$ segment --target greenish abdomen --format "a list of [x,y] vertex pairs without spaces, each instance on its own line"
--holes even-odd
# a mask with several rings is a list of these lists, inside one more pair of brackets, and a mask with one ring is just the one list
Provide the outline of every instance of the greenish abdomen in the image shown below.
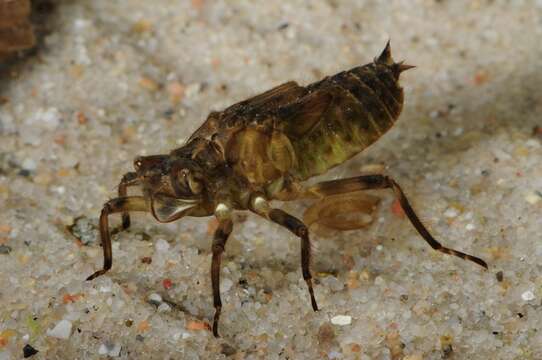
[[397,81],[398,75],[392,66],[378,63],[373,63],[340,73],[308,86],[309,94],[327,92],[331,98],[329,105],[322,113],[317,123],[301,136],[289,137],[297,155],[297,166],[292,172],[298,179],[303,180],[325,172],[331,168],[340,164],[362,151],[382,136],[387,130],[391,128],[401,112],[403,101],[403,92]]

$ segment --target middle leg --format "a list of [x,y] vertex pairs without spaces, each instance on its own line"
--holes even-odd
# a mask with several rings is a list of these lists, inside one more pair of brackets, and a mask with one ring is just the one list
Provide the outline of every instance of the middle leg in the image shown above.
[[312,281],[312,275],[310,270],[311,254],[311,245],[307,226],[302,221],[280,209],[270,207],[267,201],[261,196],[256,196],[251,200],[250,209],[260,215],[280,225],[285,227],[301,239],[301,264],[303,277],[308,287],[312,307],[314,311],[318,311],[317,303],[315,299]]
[[215,232],[213,242],[212,251],[211,277],[213,297],[213,304],[215,308],[215,312],[213,322],[213,334],[215,337],[219,337],[218,330],[218,324],[222,306],[220,291],[220,281],[221,259],[228,238],[232,231],[233,225],[231,218],[230,210],[225,204],[220,204],[215,212],[216,216],[219,221],[219,225]]

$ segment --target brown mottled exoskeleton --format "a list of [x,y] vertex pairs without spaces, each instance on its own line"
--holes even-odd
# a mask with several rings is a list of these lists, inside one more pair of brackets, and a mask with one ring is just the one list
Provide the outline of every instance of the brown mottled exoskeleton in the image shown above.
[[[138,157],[134,162],[135,172],[127,173],[121,180],[118,191],[119,197],[105,203],[100,218],[100,232],[104,255],[104,267],[87,279],[92,280],[108,271],[112,265],[112,255],[108,216],[114,213],[122,213],[122,227],[127,228],[130,224],[129,211],[150,212],[158,222],[171,222],[186,216],[216,216],[219,223],[213,239],[211,274],[215,312],[212,333],[218,337],[218,322],[221,310],[219,283],[221,256],[232,227],[232,210],[249,210],[286,228],[300,238],[302,275],[307,284],[313,310],[318,310],[313,290],[310,268],[311,246],[307,227],[302,221],[280,209],[272,207],[269,202],[274,199],[285,201],[306,198],[324,199],[330,196],[352,193],[362,190],[389,188],[393,191],[410,222],[434,250],[470,260],[486,268],[487,264],[481,259],[443,246],[434,239],[418,218],[398,184],[388,176],[377,174],[323,182],[305,188],[300,182],[342,163],[365,149],[391,128],[401,112],[404,94],[398,83],[400,73],[412,67],[392,60],[389,41],[382,54],[371,63],[345,71],[304,87],[294,82],[288,82],[259,95],[231,106],[223,111],[211,113],[202,126],[188,139],[186,144],[166,155]],[[141,185],[143,196],[127,196],[127,187]]]

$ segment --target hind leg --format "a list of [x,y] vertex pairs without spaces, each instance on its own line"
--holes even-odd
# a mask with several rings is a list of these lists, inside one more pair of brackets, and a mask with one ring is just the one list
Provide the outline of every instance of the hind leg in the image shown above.
[[334,195],[329,195],[318,201],[307,208],[303,215],[303,222],[309,227],[315,223],[322,225],[326,228],[342,231],[360,229],[368,226],[373,222],[375,209],[380,201],[379,197],[373,196],[359,191],[350,193]]
[[319,183],[307,189],[305,195],[309,197],[322,197],[339,194],[343,194],[361,190],[382,189],[388,188],[392,189],[408,219],[417,231],[432,248],[443,253],[456,256],[473,262],[487,269],[488,267],[485,261],[477,257],[443,246],[433,237],[422,223],[414,211],[399,185],[390,177],[383,175],[366,175],[351,178],[328,181]]

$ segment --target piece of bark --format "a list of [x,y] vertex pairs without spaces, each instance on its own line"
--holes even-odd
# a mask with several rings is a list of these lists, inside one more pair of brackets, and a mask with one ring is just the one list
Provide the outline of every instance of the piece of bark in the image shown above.
[[33,47],[35,43],[35,38],[33,30],[29,20],[31,9],[30,0],[0,0],[0,59],[7,56],[11,53]]

